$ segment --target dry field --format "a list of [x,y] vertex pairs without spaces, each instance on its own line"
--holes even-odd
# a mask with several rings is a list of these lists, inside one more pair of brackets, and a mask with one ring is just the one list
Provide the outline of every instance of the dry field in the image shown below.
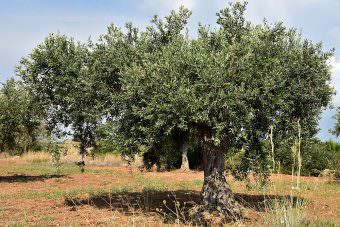
[[[137,167],[87,165],[84,173],[80,173],[79,169],[75,164],[66,163],[61,166],[61,175],[54,175],[53,169],[49,163],[39,162],[26,158],[15,159],[7,158],[0,159],[0,226],[49,226],[53,225],[66,226],[86,226],[90,225],[111,226],[133,226],[192,225],[186,211],[199,202],[199,194],[203,181],[203,173],[199,171],[183,172],[178,171],[164,172],[140,172]],[[280,226],[284,219],[288,219],[300,226],[340,226],[340,184],[325,178],[307,177],[302,177],[300,190],[292,189],[292,180],[290,175],[272,175],[270,185],[262,191],[255,187],[247,188],[244,183],[235,181],[230,176],[228,179],[237,199],[245,208],[245,219],[238,223],[229,223],[233,226]],[[294,204],[291,209],[288,204]]]

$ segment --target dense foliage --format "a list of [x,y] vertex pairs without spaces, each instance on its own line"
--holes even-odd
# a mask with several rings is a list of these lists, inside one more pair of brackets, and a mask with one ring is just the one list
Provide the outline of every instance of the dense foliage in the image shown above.
[[[122,83],[125,94],[125,103],[132,102],[125,110],[127,114],[122,119],[122,124],[127,124],[132,117],[137,122],[132,122],[135,127],[127,127],[129,138],[138,138],[138,143],[144,142],[150,144],[156,141],[159,133],[170,134],[172,130],[179,128],[185,131],[191,129],[199,133],[208,133],[210,138],[214,145],[226,143],[230,146],[247,144],[250,153],[258,149],[259,141],[267,138],[270,125],[274,125],[277,140],[296,134],[295,121],[300,120],[305,138],[316,134],[318,117],[323,107],[327,106],[332,94],[332,90],[328,83],[330,79],[330,72],[326,61],[332,54],[322,52],[320,43],[315,45],[307,40],[302,40],[294,29],[286,29],[282,24],[254,26],[244,22],[242,6],[236,5],[242,8],[233,8],[235,15],[228,10],[222,11],[218,20],[221,27],[214,32],[200,26],[198,39],[192,41],[180,34],[172,41],[172,45],[166,45],[162,49],[151,54],[147,52],[142,56],[144,60],[128,68],[123,77]],[[135,47],[141,49],[138,54],[143,55],[144,39]],[[265,151],[258,151],[255,155],[262,155]],[[144,137],[146,141],[139,141]]]
[[59,129],[59,136],[71,134],[80,142],[80,152],[83,156],[87,154],[87,148],[95,145],[95,133],[97,125],[102,118],[102,114],[105,104],[102,92],[104,88],[95,76],[94,70],[95,60],[93,57],[91,49],[92,47],[91,43],[86,44],[75,43],[73,39],[58,34],[56,35],[51,35],[42,43],[35,48],[28,58],[23,58],[18,69],[18,73],[30,88],[35,97],[47,111],[47,122],[52,130]]
[[8,151],[15,154],[32,149],[38,149],[39,145],[38,140],[42,130],[42,121],[44,116],[44,112],[39,105],[35,102],[28,89],[20,82],[16,81],[12,78],[5,82],[0,89],[0,151]]

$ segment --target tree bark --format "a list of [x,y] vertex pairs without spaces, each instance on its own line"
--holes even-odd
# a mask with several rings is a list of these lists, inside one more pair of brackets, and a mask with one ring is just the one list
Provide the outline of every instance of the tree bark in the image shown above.
[[240,208],[239,204],[235,201],[234,197],[229,185],[226,180],[224,174],[225,156],[224,152],[220,149],[216,147],[207,145],[208,147],[204,149],[203,159],[204,165],[204,182],[201,194],[202,198],[202,205],[210,208],[219,210],[225,215],[229,218],[236,219],[240,218]]
[[242,216],[241,206],[237,203],[229,186],[225,178],[224,174],[224,170],[225,154],[223,149],[219,147],[213,145],[212,142],[204,142],[203,147],[204,181],[201,193],[202,204],[196,208],[195,213],[196,211],[195,217],[196,221],[205,223],[209,223],[215,225],[220,225],[224,223],[229,220],[239,220]]
[[190,170],[189,166],[189,162],[187,154],[188,152],[188,144],[186,140],[184,140],[181,145],[180,149],[182,154],[182,159],[181,170],[184,171],[188,171]]

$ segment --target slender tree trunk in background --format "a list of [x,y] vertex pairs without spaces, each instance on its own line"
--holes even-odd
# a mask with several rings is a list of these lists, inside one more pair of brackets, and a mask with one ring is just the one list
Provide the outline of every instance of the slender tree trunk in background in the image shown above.
[[188,146],[189,148],[187,140],[184,140],[181,145],[180,150],[181,150],[182,158],[181,170],[184,171],[188,171],[190,170],[189,166],[189,162],[187,154],[188,152]]
[[297,122],[298,126],[298,131],[297,148],[297,157],[298,165],[297,182],[297,189],[299,189],[300,184],[301,168],[302,164],[301,151],[301,127],[299,119]]
[[269,134],[271,146],[272,158],[273,167],[272,168],[272,172],[274,172],[276,167],[275,162],[275,156],[274,149],[273,134],[273,125],[271,125],[270,128],[270,136]]

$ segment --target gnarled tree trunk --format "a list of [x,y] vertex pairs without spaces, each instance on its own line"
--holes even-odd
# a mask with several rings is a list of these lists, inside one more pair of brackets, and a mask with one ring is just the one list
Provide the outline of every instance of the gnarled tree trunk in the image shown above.
[[196,214],[194,214],[196,221],[215,224],[215,225],[224,223],[227,220],[238,220],[242,217],[241,210],[241,206],[237,203],[229,186],[225,179],[224,172],[225,153],[223,152],[222,148],[215,146],[210,142],[204,142],[203,147],[204,181],[201,193],[202,200],[202,204],[195,209]]
[[224,174],[224,168],[225,156],[224,152],[220,149],[216,147],[212,146],[208,146],[208,148],[204,148],[203,160],[204,164],[204,182],[201,194],[202,198],[202,205],[206,206],[211,210],[217,209],[221,211],[227,218],[235,219],[239,219],[240,215],[240,208],[239,204],[235,201],[234,197],[229,185],[226,181]]
[[186,171],[190,170],[189,166],[189,162],[187,154],[188,152],[188,144],[186,140],[185,139],[182,143],[180,148],[182,156],[182,160],[181,169],[182,171]]

